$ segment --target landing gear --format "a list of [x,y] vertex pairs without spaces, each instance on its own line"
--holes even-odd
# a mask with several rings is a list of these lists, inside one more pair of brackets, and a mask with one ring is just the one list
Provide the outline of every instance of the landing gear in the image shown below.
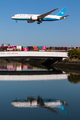
[[42,22],[42,21],[38,21],[37,24],[43,23]]
[[40,24],[39,20],[37,23],[38,24]]
[[42,21],[39,17],[38,20],[37,24],[43,23],[42,22]]

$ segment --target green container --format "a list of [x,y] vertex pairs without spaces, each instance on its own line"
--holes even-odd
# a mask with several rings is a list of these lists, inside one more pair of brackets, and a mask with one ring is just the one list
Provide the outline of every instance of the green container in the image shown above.
[[23,48],[29,48],[27,46],[23,46]]
[[15,51],[18,49],[13,49]]

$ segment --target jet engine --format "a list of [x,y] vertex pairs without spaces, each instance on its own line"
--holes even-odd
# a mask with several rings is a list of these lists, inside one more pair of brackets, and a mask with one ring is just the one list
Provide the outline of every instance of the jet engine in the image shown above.
[[33,23],[35,21],[31,20],[27,20],[28,23]]

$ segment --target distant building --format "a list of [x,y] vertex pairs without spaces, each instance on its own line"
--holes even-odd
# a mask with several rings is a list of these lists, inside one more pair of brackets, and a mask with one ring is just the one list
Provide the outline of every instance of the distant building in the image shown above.
[[10,46],[10,44],[2,44],[2,46]]

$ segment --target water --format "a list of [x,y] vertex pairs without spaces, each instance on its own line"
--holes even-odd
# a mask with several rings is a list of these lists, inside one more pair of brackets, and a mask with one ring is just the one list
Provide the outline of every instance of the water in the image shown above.
[[45,75],[45,73],[43,74],[38,72],[38,74],[34,73],[36,74],[20,75],[20,74],[16,76],[16,74],[10,75],[9,76],[9,72],[6,74],[2,76],[0,74],[0,120],[16,120],[14,119],[20,120],[24,119],[24,120],[28,119],[29,120],[52,120],[80,120],[80,76],[72,75],[67,74],[63,72],[61,74],[60,72],[56,74],[53,70],[53,74],[51,71],[51,74],[47,72]]
[[35,71],[33,70],[37,71],[41,71],[39,70],[44,71],[45,70],[46,71],[48,69],[42,69],[35,67],[30,66],[29,64],[25,64],[13,62],[9,63],[4,63],[0,64],[0,71]]

